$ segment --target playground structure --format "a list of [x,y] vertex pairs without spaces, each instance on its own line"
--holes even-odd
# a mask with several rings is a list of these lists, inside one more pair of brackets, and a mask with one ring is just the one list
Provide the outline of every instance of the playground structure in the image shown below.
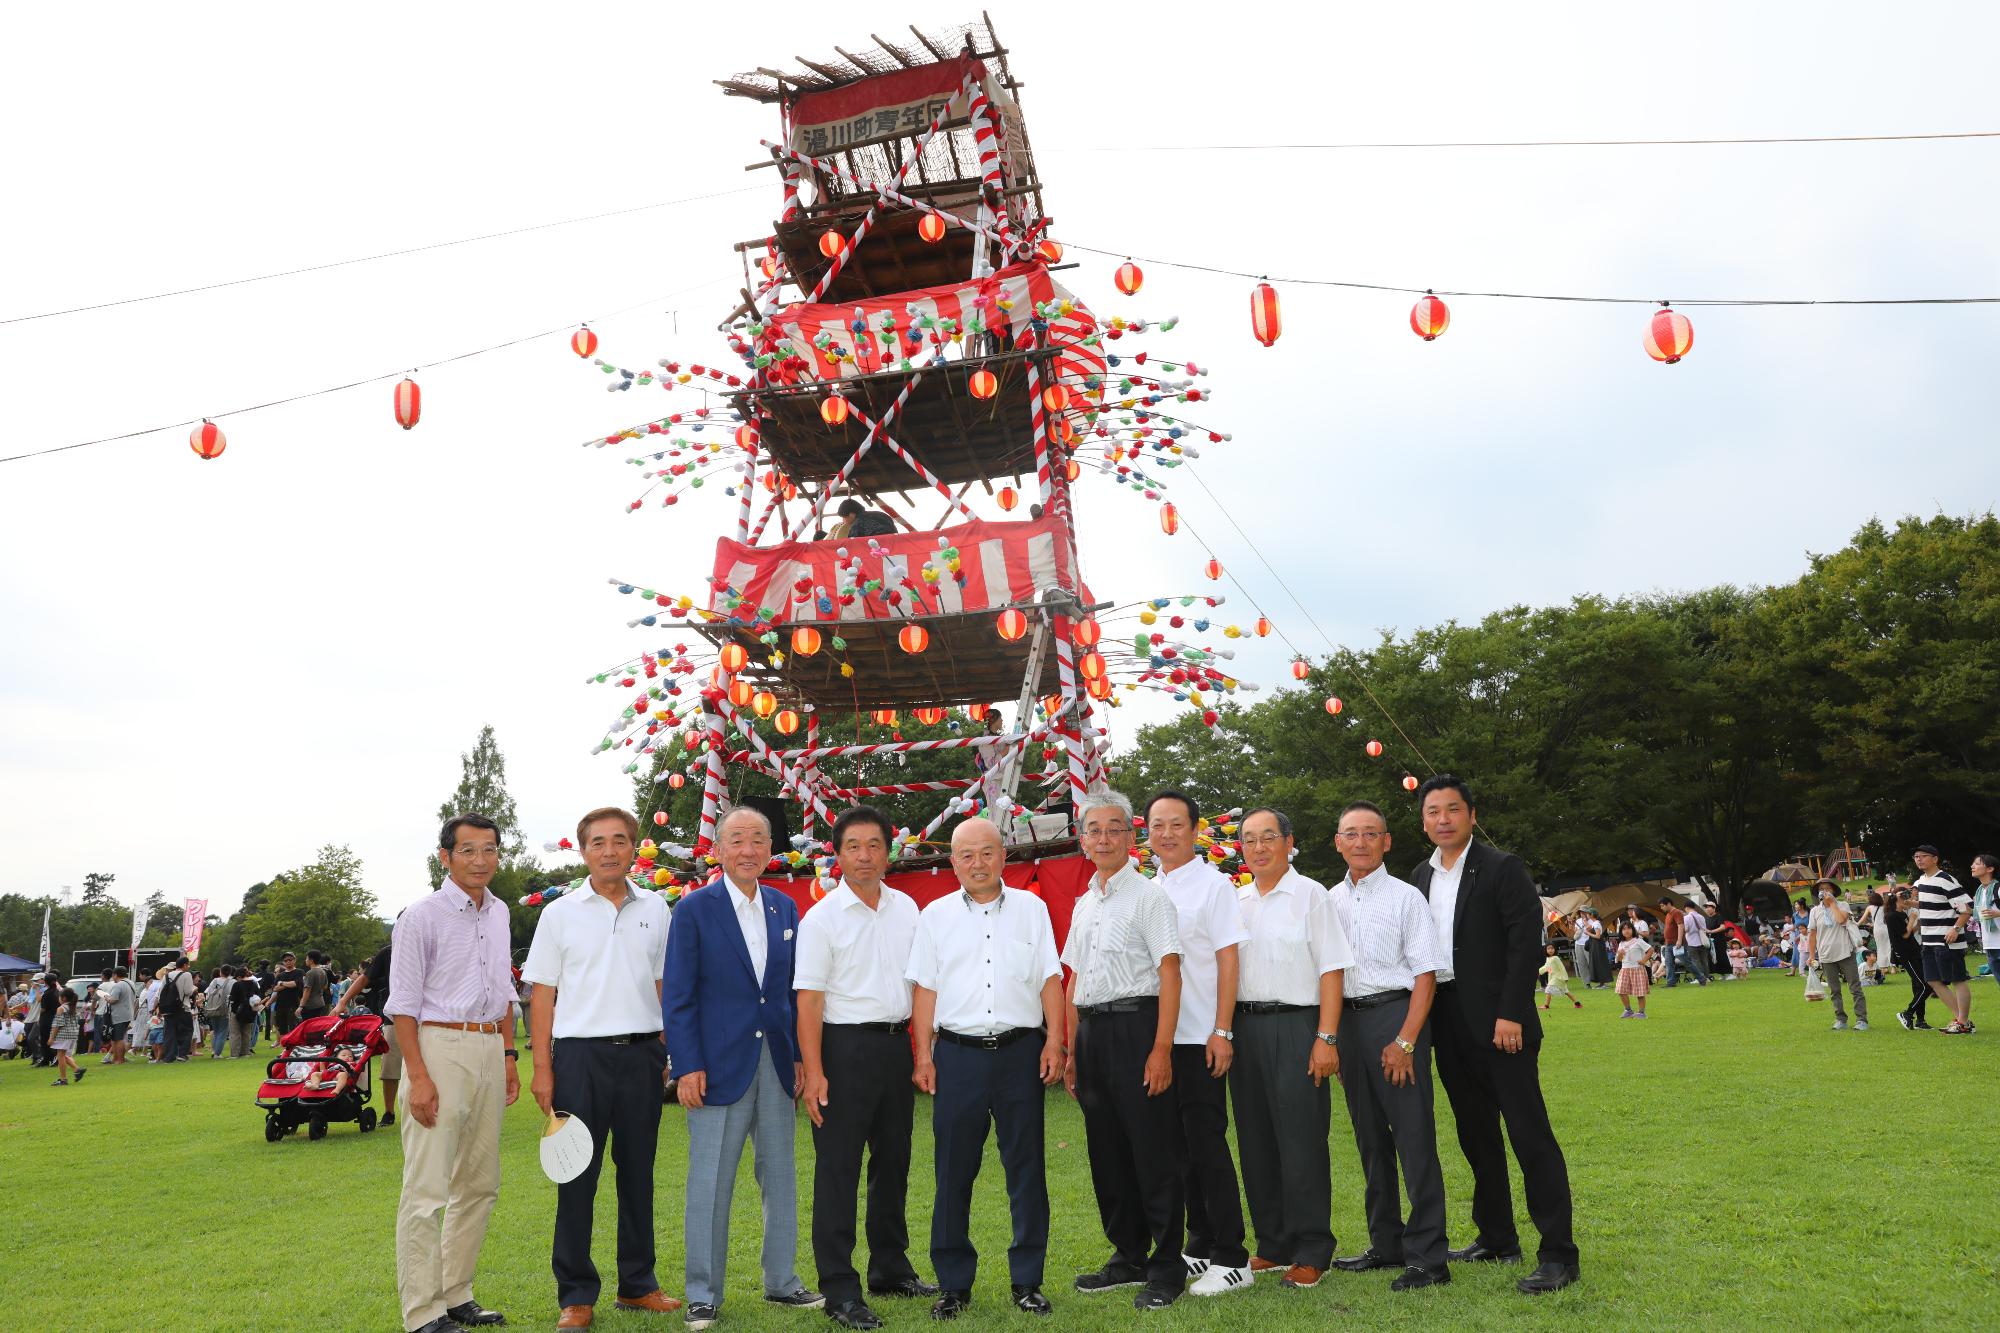
[[[1106,709],[1116,689],[1159,691],[1215,717],[1211,699],[1253,687],[1223,670],[1230,653],[1192,640],[1213,629],[1231,638],[1270,632],[1209,621],[1220,596],[1177,596],[1115,606],[1096,600],[1081,574],[1074,486],[1088,474],[1160,503],[1163,532],[1178,529],[1162,475],[1226,435],[1169,414],[1206,399],[1193,364],[1110,352],[1109,343],[1173,329],[1175,320],[1100,319],[1054,276],[1062,266],[1006,53],[988,22],[802,64],[801,72],[760,69],[719,82],[727,93],[777,109],[781,137],[762,143],[779,183],[780,213],[769,234],[737,245],[745,283],[720,327],[741,372],[668,360],[638,371],[595,357],[597,336],[581,329],[571,346],[613,378],[608,389],[695,387],[723,399],[592,442],[599,447],[666,435],[665,448],[630,460],[654,486],[627,509],[676,504],[705,482],[727,477],[728,514],[702,596],[673,596],[622,578],[611,582],[651,603],[632,628],[684,621],[693,636],[596,678],[636,692],[598,748],[633,749],[628,774],[651,762],[675,788],[699,780],[702,801],[690,841],[642,845],[639,870],[672,887],[682,864],[701,882],[736,768],[768,775],[802,811],[802,833],[774,859],[774,871],[827,870],[825,835],[842,807],[868,799],[936,792],[943,806],[925,826],[898,830],[903,864],[919,861],[954,815],[992,819],[1016,861],[1073,855],[1076,798],[1106,779]],[[962,750],[971,770],[963,777],[844,786],[825,765],[859,755]],[[825,716],[867,716],[893,738],[841,745],[821,727]],[[875,516],[871,536],[831,524],[847,500]],[[903,740],[900,719],[952,727],[949,735]],[[1138,622],[1123,638],[1105,628],[1115,614]],[[665,811],[640,811],[666,829]]]

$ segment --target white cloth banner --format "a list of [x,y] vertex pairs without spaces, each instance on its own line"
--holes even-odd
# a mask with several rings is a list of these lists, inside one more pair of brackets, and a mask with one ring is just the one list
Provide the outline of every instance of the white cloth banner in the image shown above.
[[129,963],[135,970],[136,978],[136,952],[145,933],[149,915],[149,907],[143,903],[134,910],[134,923],[131,944]]
[[197,959],[205,924],[206,910],[206,899],[185,899],[183,934],[181,950],[191,960]]
[[45,971],[52,962],[51,953],[50,930],[50,908],[45,906],[45,911],[40,946],[39,963]]

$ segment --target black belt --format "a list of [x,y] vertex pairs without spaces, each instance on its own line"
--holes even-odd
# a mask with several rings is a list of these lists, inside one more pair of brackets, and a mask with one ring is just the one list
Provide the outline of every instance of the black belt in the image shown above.
[[658,1042],[662,1037],[662,1031],[656,1030],[651,1032],[567,1038],[563,1040],[600,1042],[618,1045],[629,1045],[647,1042]]
[[1268,1002],[1238,1001],[1236,1008],[1238,1012],[1253,1014],[1271,1014],[1316,1011],[1317,1005],[1295,1004]]
[[832,1023],[822,1024],[825,1029],[840,1029],[888,1033],[906,1033],[909,1026],[908,1019],[890,1022]]
[[1135,1013],[1158,1007],[1158,996],[1140,996],[1123,998],[1093,1005],[1078,1005],[1077,1010],[1080,1015],[1091,1016],[1120,1013]]
[[1458,988],[1455,979],[1438,982],[1435,989],[1439,993],[1452,993]]
[[937,1029],[936,1036],[941,1040],[958,1045],[989,1050],[995,1050],[1014,1044],[1027,1036],[1040,1036],[1043,1029],[1022,1027],[984,1036],[965,1035],[942,1029]]
[[1409,989],[1396,989],[1373,993],[1365,996],[1350,997],[1347,1001],[1347,1007],[1358,1011],[1380,1006],[1401,999],[1409,997],[1411,993]]

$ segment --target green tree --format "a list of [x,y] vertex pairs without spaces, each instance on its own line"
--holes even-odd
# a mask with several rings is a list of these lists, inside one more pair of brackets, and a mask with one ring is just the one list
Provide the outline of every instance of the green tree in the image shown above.
[[[525,846],[519,827],[515,803],[506,788],[504,757],[498,746],[492,725],[483,726],[473,751],[462,754],[462,778],[454,794],[439,808],[439,825],[456,815],[479,813],[493,820],[498,829],[502,866],[511,866],[524,858]],[[433,891],[442,885],[446,873],[434,855],[427,858],[427,873]]]
[[116,877],[114,873],[90,872],[84,876],[82,905],[89,907],[106,907],[115,906],[116,902],[111,892],[111,886]]
[[255,911],[245,913],[238,950],[249,957],[275,957],[287,950],[301,953],[308,948],[319,947],[344,966],[368,958],[386,940],[387,928],[376,916],[376,900],[362,885],[360,861],[347,847],[332,845],[321,848],[316,860],[276,879],[263,894]]

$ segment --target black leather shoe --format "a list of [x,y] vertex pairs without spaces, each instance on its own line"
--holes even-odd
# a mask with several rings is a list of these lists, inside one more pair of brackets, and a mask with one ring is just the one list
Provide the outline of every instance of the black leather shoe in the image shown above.
[[957,1317],[968,1309],[970,1304],[970,1291],[957,1291],[945,1289],[931,1306],[930,1317],[934,1320],[949,1320]]
[[447,1316],[441,1316],[410,1332],[412,1333],[456,1333],[457,1325]]
[[792,1292],[782,1295],[772,1295],[767,1293],[764,1298],[766,1302],[797,1309],[821,1309],[825,1304],[825,1297],[817,1291],[802,1287]]
[[469,1300],[446,1310],[446,1317],[455,1324],[466,1327],[498,1326],[507,1323],[503,1313],[481,1307],[476,1301]]
[[1145,1282],[1145,1270],[1141,1266],[1124,1264],[1113,1260],[1094,1272],[1079,1275],[1074,1281],[1074,1290],[1088,1294],[1096,1294],[1123,1287],[1142,1286]]
[[1453,1263],[1499,1262],[1504,1263],[1518,1262],[1523,1257],[1518,1245],[1504,1248],[1489,1247],[1484,1241],[1476,1241],[1465,1248],[1448,1251],[1448,1260]]
[[1348,1272],[1363,1272],[1379,1269],[1404,1267],[1399,1259],[1392,1259],[1382,1255],[1371,1247],[1357,1255],[1345,1258],[1335,1258],[1332,1263],[1335,1268]]
[[882,1321],[866,1303],[857,1297],[827,1307],[828,1317],[842,1328],[858,1330],[875,1330],[883,1327]]
[[1162,1283],[1148,1282],[1134,1297],[1134,1308],[1141,1310],[1163,1310],[1169,1308],[1182,1295],[1182,1289]]
[[1557,1291],[1581,1279],[1579,1265],[1567,1265],[1552,1261],[1540,1263],[1534,1273],[1516,1283],[1517,1289],[1523,1293],[1533,1295]]
[[1038,1287],[1014,1285],[1011,1289],[1011,1299],[1014,1307],[1026,1313],[1045,1316],[1052,1314],[1052,1305],[1042,1293]]
[[1432,1268],[1411,1265],[1406,1267],[1401,1275],[1390,1284],[1390,1290],[1397,1292],[1415,1290],[1436,1285],[1448,1284],[1451,1280],[1448,1267],[1442,1265]]
[[912,1276],[897,1281],[881,1284],[870,1284],[868,1291],[872,1295],[916,1298],[937,1296],[939,1292],[939,1286],[923,1281],[920,1277]]

